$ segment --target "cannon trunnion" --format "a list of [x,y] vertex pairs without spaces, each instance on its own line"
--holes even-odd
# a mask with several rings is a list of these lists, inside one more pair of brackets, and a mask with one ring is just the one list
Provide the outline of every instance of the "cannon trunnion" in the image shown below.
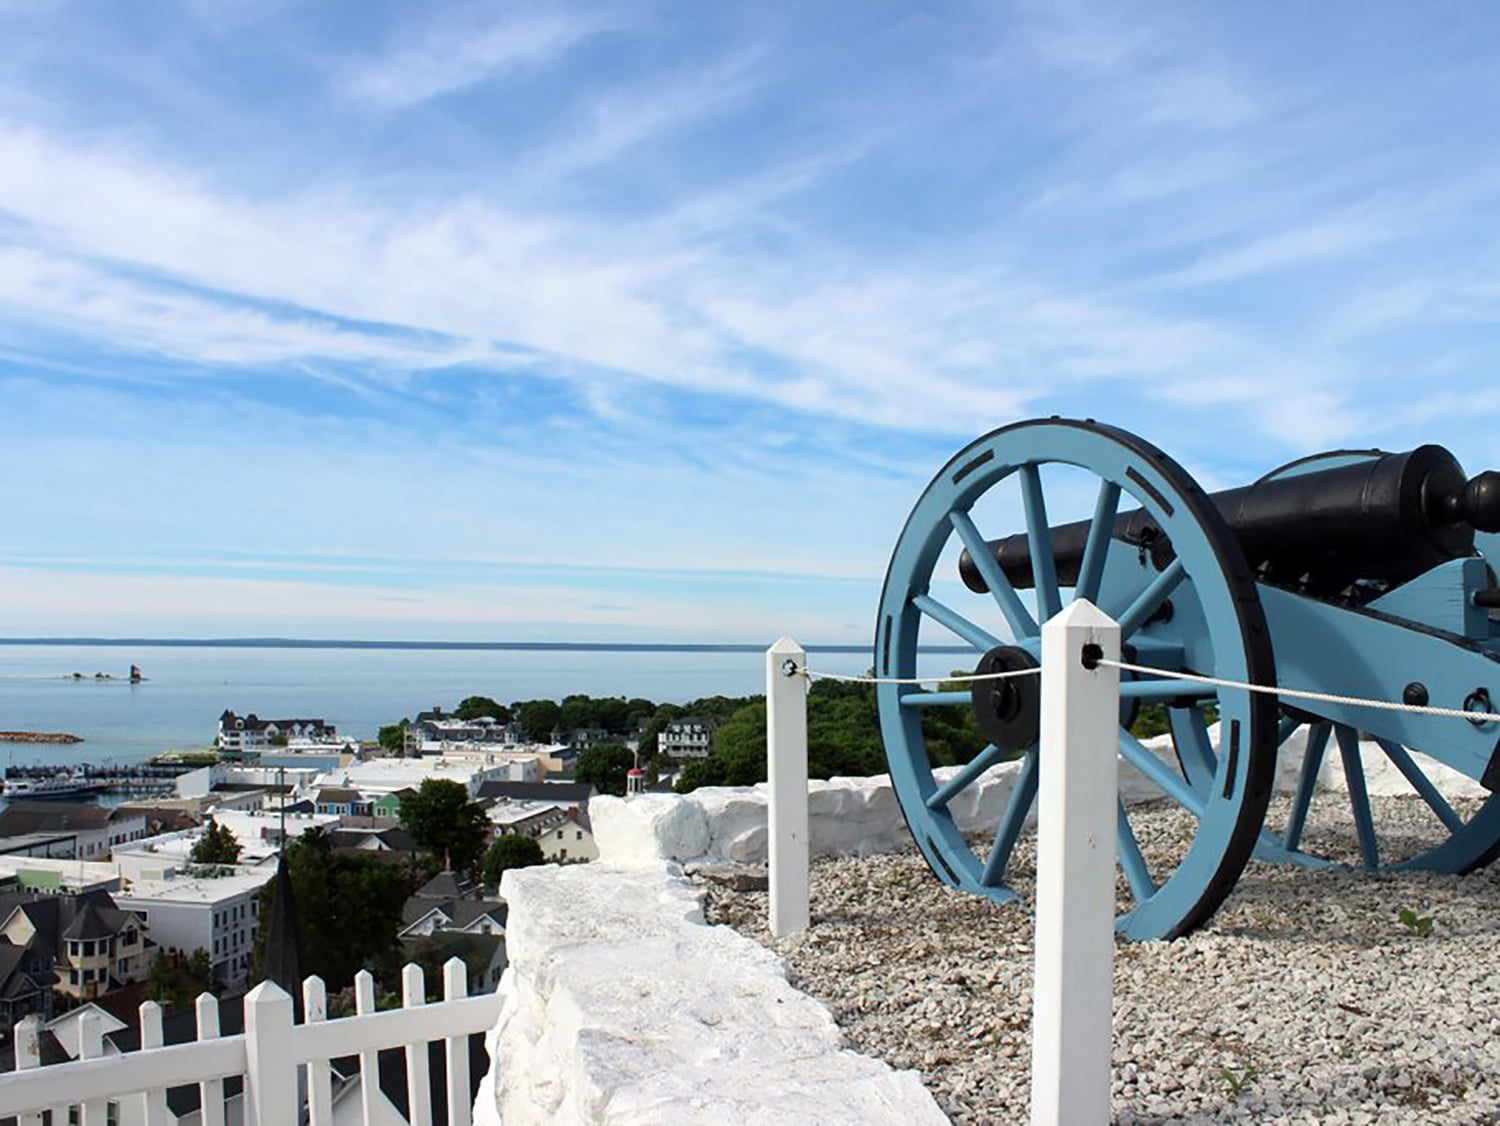
[[[1417,867],[1460,873],[1500,854],[1500,796],[1451,805],[1432,780],[1445,768],[1500,789],[1500,724],[1362,706],[1359,700],[1400,701],[1491,714],[1500,700],[1500,628],[1493,571],[1500,549],[1500,472],[1467,478],[1451,453],[1431,444],[1401,454],[1343,450],[1290,463],[1248,486],[1208,495],[1165,453],[1126,431],[1088,421],[1052,419],[1015,424],[984,436],[956,455],[923,492],[897,542],[882,594],[874,651],[881,727],[895,789],[919,848],[939,879],[1003,902],[1021,893],[1010,877],[1012,855],[1029,830],[1040,760],[1033,726],[1017,708],[1031,693],[927,691],[901,682],[941,659],[948,668],[1020,667],[1039,654],[1040,625],[1074,596],[1093,600],[1120,623],[1128,660],[1151,670],[1122,677],[1120,868],[1132,900],[1117,925],[1130,938],[1184,934],[1212,916],[1250,858],[1309,866]],[[942,773],[928,749],[922,716],[935,707],[973,707],[990,745],[954,772]],[[981,841],[959,831],[951,812],[966,790],[998,763],[1019,757],[1007,808]],[[1137,844],[1123,796],[1126,787],[1160,796],[1183,810],[1188,828],[1175,848]],[[1377,767],[1431,813],[1427,839],[1382,832],[1369,790]],[[1164,703],[1168,734],[1143,743],[1126,726],[1144,703]],[[1047,503],[1092,493],[1092,518],[1052,524]],[[1347,802],[1353,839],[1338,838],[1322,811]],[[1342,700],[1294,700],[1236,685],[1325,692]],[[1229,684],[1204,685],[1159,676],[1156,670],[1212,677]],[[956,637],[974,650],[973,660],[947,655]],[[1320,785],[1337,762],[1343,789]]]

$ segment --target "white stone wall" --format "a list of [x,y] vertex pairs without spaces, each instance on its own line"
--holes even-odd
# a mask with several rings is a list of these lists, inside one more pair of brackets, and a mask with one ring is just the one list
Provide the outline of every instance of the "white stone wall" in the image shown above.
[[671,864],[625,867],[599,862],[590,865],[510,870],[500,888],[510,907],[507,941],[510,963],[501,980],[502,1014],[488,1044],[492,1063],[475,1106],[476,1125],[593,1124],[850,1122],[922,1125],[947,1121],[916,1075],[846,1050],[828,1009],[790,986],[781,959],[728,927],[704,925],[698,892]]

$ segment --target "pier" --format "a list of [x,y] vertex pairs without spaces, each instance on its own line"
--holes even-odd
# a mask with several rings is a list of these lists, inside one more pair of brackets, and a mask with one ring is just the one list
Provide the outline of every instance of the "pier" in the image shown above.
[[189,766],[173,764],[140,763],[114,766],[81,764],[77,766],[62,768],[54,764],[11,765],[5,772],[7,777],[40,780],[55,777],[62,771],[90,782],[103,782],[108,793],[126,794],[139,793],[160,793],[173,791],[176,777],[195,768]]

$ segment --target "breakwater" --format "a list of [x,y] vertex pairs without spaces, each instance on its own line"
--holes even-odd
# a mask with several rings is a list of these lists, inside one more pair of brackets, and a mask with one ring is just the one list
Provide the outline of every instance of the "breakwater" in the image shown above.
[[32,744],[53,744],[68,745],[82,743],[83,738],[74,734],[51,732],[9,731],[0,731],[0,742]]

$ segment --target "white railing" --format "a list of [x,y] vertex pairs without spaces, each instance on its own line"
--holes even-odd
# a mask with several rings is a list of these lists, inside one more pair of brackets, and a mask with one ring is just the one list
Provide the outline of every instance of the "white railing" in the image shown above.
[[499,1018],[500,1000],[496,994],[467,996],[465,963],[455,957],[443,966],[444,1001],[427,1005],[422,968],[407,964],[402,973],[403,1008],[376,1012],[373,977],[365,971],[356,976],[356,1016],[329,1020],[324,982],[312,976],[303,983],[304,1023],[294,1023],[292,998],[274,983],[262,982],[244,997],[244,1034],[220,1037],[218,1003],[210,994],[197,998],[197,1042],[163,1047],[162,1008],[149,1000],[140,1006],[141,1051],[106,1056],[98,1015],[89,1013],[82,1018],[80,1060],[40,1067],[40,1020],[27,1016],[15,1029],[17,1071],[0,1077],[0,1108],[19,1117],[20,1126],[40,1126],[47,1110],[54,1124],[76,1121],[81,1126],[106,1126],[106,1122],[168,1126],[167,1089],[195,1085],[199,1088],[204,1126],[225,1126],[224,1079],[244,1076],[244,1122],[258,1126],[284,1126],[306,1120],[313,1126],[332,1126],[334,1097],[331,1059],[358,1055],[361,1078],[362,1121],[379,1121],[378,1051],[404,1047],[410,1123],[428,1126],[433,1122],[428,1044],[445,1043],[448,1122],[466,1126],[472,1121],[468,1036],[490,1030]]

